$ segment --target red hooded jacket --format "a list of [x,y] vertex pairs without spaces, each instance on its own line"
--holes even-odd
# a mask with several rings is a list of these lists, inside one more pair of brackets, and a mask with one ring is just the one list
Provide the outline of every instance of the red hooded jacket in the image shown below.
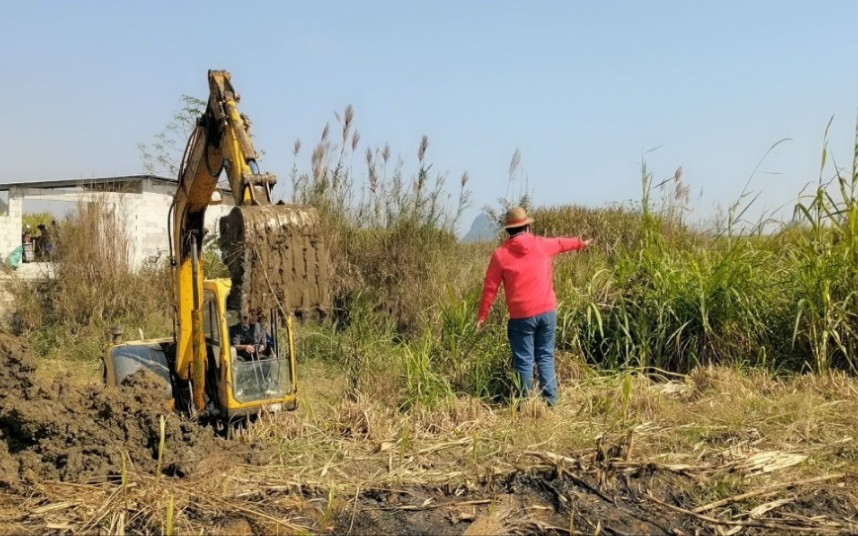
[[485,321],[498,292],[499,286],[503,281],[507,307],[511,319],[527,318],[555,310],[557,304],[553,284],[553,274],[552,257],[562,252],[585,249],[586,245],[578,238],[542,238],[526,232],[510,238],[494,251],[487,270],[478,315],[478,321]]

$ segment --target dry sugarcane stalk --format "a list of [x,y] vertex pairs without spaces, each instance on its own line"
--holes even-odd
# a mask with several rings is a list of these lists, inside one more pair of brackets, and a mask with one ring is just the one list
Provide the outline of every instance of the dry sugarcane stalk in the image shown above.
[[576,466],[580,466],[580,461],[576,459],[571,458],[550,452],[526,451],[524,454],[538,457],[542,459],[553,463],[558,471],[569,478],[578,485],[588,490],[597,495],[607,502],[611,503],[615,503],[615,499],[609,496],[596,486],[579,477],[571,472],[561,467],[561,463]]
[[751,456],[744,461],[737,464],[736,468],[743,471],[747,472],[750,477],[758,474],[774,472],[800,463],[807,459],[806,455],[784,453],[776,451],[759,452]]
[[769,494],[780,490],[802,485],[804,485],[843,478],[845,474],[834,474],[797,481],[787,482],[774,484],[760,488],[756,490],[733,496],[698,507],[691,511],[695,513],[701,513],[709,511],[713,509],[732,504],[750,498]]
[[752,519],[756,519],[769,512],[784,505],[791,503],[795,501],[795,497],[789,497],[780,499],[765,503],[757,506],[745,514]]
[[840,532],[839,527],[828,526],[802,527],[779,524],[780,523],[767,523],[760,521],[739,521],[723,520],[704,515],[667,503],[656,498],[650,492],[643,496],[652,502],[669,509],[712,524],[736,527],[755,527],[772,529],[784,532],[790,531],[797,532],[803,532],[817,534],[822,534],[826,529],[830,532]]
[[242,506],[234,501],[229,501],[216,497],[197,494],[192,490],[181,486],[176,486],[176,488],[184,492],[190,497],[196,497],[207,502],[215,508],[222,507],[237,510],[249,515],[272,522],[294,532],[306,531],[310,528],[304,526],[291,523],[281,519],[276,518],[255,509]]
[[353,506],[352,514],[349,527],[347,534],[351,535],[353,528],[357,510],[358,510],[358,502],[360,491],[360,486],[358,485],[355,495]]
[[410,511],[419,511],[430,510],[448,507],[453,507],[478,505],[491,504],[495,499],[483,499],[481,500],[459,501],[432,504],[416,505],[396,505],[381,507],[366,509],[369,510],[387,510]]

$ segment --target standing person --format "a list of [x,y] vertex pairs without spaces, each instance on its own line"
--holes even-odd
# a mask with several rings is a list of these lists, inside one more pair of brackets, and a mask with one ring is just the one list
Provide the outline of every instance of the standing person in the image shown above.
[[549,238],[534,236],[530,231],[533,221],[522,207],[513,207],[506,212],[503,225],[509,237],[492,255],[486,274],[478,315],[478,330],[482,330],[501,283],[504,285],[507,309],[509,316],[507,331],[513,355],[513,367],[517,374],[522,395],[527,396],[533,388],[533,370],[536,363],[541,393],[551,407],[557,403],[557,384],[554,358],[556,322],[556,298],[553,286],[553,274],[552,257],[563,252],[586,249],[592,241],[575,238]]
[[41,260],[44,260],[49,255],[51,247],[50,244],[50,237],[49,232],[45,224],[39,224],[37,227],[40,233],[35,242],[35,256]]
[[22,237],[23,256],[22,261],[25,262],[34,262],[34,245],[32,239],[31,229],[29,225],[26,225],[23,232]]
[[51,255],[55,257],[58,256],[59,231],[59,227],[56,220],[52,220],[50,229],[51,245]]

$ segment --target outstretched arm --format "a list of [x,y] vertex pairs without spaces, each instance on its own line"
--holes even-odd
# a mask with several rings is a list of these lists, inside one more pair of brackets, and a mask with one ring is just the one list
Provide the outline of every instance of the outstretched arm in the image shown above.
[[587,249],[591,242],[591,240],[582,240],[576,237],[567,237],[545,238],[543,237],[541,240],[548,254],[553,256],[565,252],[574,250],[579,251]]
[[478,314],[478,324],[482,325],[488,317],[489,312],[498,292],[502,278],[502,269],[497,254],[493,254],[487,270],[481,299]]

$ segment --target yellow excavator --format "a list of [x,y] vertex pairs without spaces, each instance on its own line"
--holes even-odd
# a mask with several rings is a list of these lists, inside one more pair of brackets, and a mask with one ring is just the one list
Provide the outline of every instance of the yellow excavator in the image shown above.
[[[141,370],[148,370],[162,383],[165,399],[175,408],[191,414],[230,420],[256,414],[265,408],[275,410],[297,408],[297,384],[294,334],[295,318],[328,315],[331,300],[327,254],[319,235],[319,215],[313,207],[272,202],[275,175],[260,172],[250,132],[250,120],[238,110],[239,96],[232,87],[230,74],[225,71],[208,71],[210,93],[207,106],[188,141],[178,173],[178,184],[169,212],[169,243],[174,289],[174,332],[171,338],[123,342],[121,327],[113,330],[113,343],[104,354],[104,374],[107,384],[120,387]],[[219,249],[231,277],[208,280],[202,256],[206,207],[222,201],[219,179],[225,174],[235,206],[219,223]]]

